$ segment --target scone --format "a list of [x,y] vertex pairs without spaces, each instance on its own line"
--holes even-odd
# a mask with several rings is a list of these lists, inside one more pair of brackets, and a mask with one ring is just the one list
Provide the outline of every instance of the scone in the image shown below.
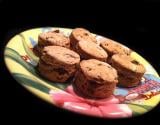
[[76,70],[80,60],[80,56],[75,52],[66,48],[58,46],[46,46],[48,47],[44,47],[42,57],[41,55],[40,60],[38,64],[38,69],[41,75],[48,79],[49,80],[56,82],[64,82],[74,75],[74,74]]
[[60,30],[54,30],[56,31],[51,31],[39,34],[38,39],[38,44],[39,45],[35,46],[34,51],[37,56],[40,56],[42,53],[43,48],[46,46],[50,46],[52,45],[57,46],[61,46],[66,48],[70,48],[70,42],[69,38],[68,38],[62,33],[58,31]]
[[117,54],[113,55],[111,59],[111,63],[112,67],[113,67],[117,70],[118,74],[118,81],[120,82],[117,84],[125,87],[131,87],[135,86],[139,84],[144,73],[145,73],[145,69],[144,66],[137,61],[133,59],[129,56],[120,54]]
[[83,28],[77,28],[73,29],[69,38],[70,38],[71,48],[71,49],[75,50],[75,48],[78,42],[81,41],[95,42],[96,44],[97,40],[96,42],[96,37],[93,35],[87,30]]
[[112,95],[116,86],[116,85],[118,82],[117,75],[117,71],[108,64],[104,62],[94,59],[90,59],[88,60],[84,60],[80,62],[79,68],[75,76],[73,83],[73,85],[76,91],[84,96],[91,98],[106,98]]
[[97,44],[93,42],[83,41],[79,41],[76,47],[76,52],[80,55],[81,59],[96,59],[102,61],[106,62],[104,61],[106,61],[108,56],[104,49],[102,48]]
[[107,52],[109,56],[108,61],[109,64],[110,62],[111,57],[115,54],[122,54],[129,55],[130,54],[130,50],[124,47],[120,44],[110,39],[104,38],[106,39],[102,39],[104,40],[100,42],[100,46]]

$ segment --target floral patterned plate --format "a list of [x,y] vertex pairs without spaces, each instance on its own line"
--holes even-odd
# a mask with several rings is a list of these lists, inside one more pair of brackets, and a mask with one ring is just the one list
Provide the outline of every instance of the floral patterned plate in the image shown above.
[[[131,52],[131,56],[135,59],[141,62],[145,67],[146,71],[143,77],[139,86],[131,88],[125,89],[127,88],[121,88],[117,87],[114,92],[114,95],[108,98],[98,100],[83,98],[75,94],[72,87],[71,83],[55,83],[47,80],[39,76],[37,72],[36,68],[39,58],[35,56],[32,50],[35,45],[37,44],[38,34],[44,32],[55,29],[57,28],[47,27],[41,28],[31,29],[18,34],[11,39],[8,43],[5,48],[4,56],[6,65],[8,69],[12,75],[17,81],[19,83],[32,93],[44,100],[56,106],[79,113],[98,117],[109,118],[119,118],[130,117],[140,115],[145,113],[149,111],[153,108],[159,103],[160,99],[160,79],[157,73],[153,67],[142,57],[134,51]],[[67,37],[71,33],[72,29],[58,28],[61,32],[63,32]],[[97,40],[104,37],[95,34]]]

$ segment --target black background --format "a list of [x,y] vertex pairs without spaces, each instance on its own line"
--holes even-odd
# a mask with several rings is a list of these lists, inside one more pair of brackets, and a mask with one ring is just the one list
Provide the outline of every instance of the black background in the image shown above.
[[[14,117],[13,122],[17,122],[22,123],[18,120],[23,118],[26,122],[33,120],[43,122],[45,123],[49,121],[54,124],[58,121],[59,122],[64,122],[68,123],[72,122],[80,123],[86,121],[94,123],[111,123],[117,122],[118,124],[131,123],[137,123],[154,121],[158,121],[158,115],[160,115],[160,110],[159,105],[153,110],[151,112],[139,117],[129,119],[115,120],[108,120],[82,116],[77,114],[74,114],[64,110],[58,109],[51,105],[44,102],[31,94],[17,83],[11,76],[8,71],[7,71],[3,61],[3,50],[5,45],[10,38],[16,34],[20,32],[29,28],[48,26],[75,28],[76,27],[83,27],[88,29],[92,32],[111,38],[122,43],[126,45],[140,54],[150,62],[160,74],[159,66],[160,62],[159,55],[159,44],[160,40],[159,35],[160,21],[159,17],[160,13],[160,2],[157,0],[147,0],[136,2],[119,1],[105,2],[99,0],[97,1],[75,1],[71,2],[67,1],[50,1],[50,2],[46,0],[42,1],[6,1],[0,0],[0,29],[1,65],[0,70],[1,76],[0,80],[1,88],[1,102],[2,106],[1,107],[4,111],[3,115],[9,119]],[[5,120],[6,123],[10,120]]]

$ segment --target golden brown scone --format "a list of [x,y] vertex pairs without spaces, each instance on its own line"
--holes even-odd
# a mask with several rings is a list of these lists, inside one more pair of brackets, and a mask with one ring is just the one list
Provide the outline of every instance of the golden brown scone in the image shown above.
[[48,47],[44,47],[42,56],[40,57],[40,61],[38,65],[38,69],[41,75],[48,79],[52,81],[59,82],[64,82],[74,75],[75,71],[76,73],[77,65],[78,65],[80,60],[80,56],[75,52],[66,48],[58,46],[46,46]]
[[97,40],[96,42],[96,37],[93,35],[87,30],[83,28],[77,28],[73,29],[69,38],[70,38],[71,48],[71,49],[75,50],[75,48],[78,42],[81,41],[95,42],[96,44]]
[[84,41],[80,41],[80,43],[79,41],[76,48],[76,52],[79,53],[79,54],[82,60],[83,59],[96,59],[102,61],[106,62],[104,61],[106,61],[108,56],[104,49],[102,48],[97,44],[93,42]]
[[114,56],[113,54],[111,61],[111,65],[117,70],[118,74],[119,85],[126,87],[130,87],[138,85],[138,84],[140,81],[145,72],[145,70],[144,66],[137,61],[133,59],[129,56],[120,54],[115,54]]
[[115,54],[124,54],[129,55],[130,54],[129,50],[124,47],[120,44],[110,39],[107,38],[103,39],[103,42],[102,40],[100,44],[102,47],[103,48],[107,51],[110,56],[114,55]]
[[130,52],[130,50],[126,48],[122,45],[110,39],[106,38],[105,38],[100,42],[100,46],[108,53],[108,56],[109,54],[107,62],[110,64],[111,57],[115,54],[121,54],[130,55],[131,50]]
[[38,45],[45,46],[53,45],[57,46],[61,46],[66,48],[70,48],[70,42],[69,38],[68,38],[62,33],[57,30],[55,31],[51,31],[39,34],[38,39]]
[[118,82],[117,77],[117,73],[115,69],[113,68],[108,64],[104,62],[94,59],[90,59],[88,60],[84,60],[80,62],[80,65],[77,73],[76,73],[73,85],[75,86],[75,90],[76,90],[83,95],[92,98],[106,98],[112,95],[116,86],[116,85]]
[[38,39],[38,45],[34,47],[34,51],[37,56],[41,56],[43,49],[45,46],[50,46],[52,45],[57,46],[61,46],[66,48],[70,48],[70,42],[69,38],[68,38],[62,33],[58,31],[60,30],[55,30],[57,31],[51,31],[39,34]]

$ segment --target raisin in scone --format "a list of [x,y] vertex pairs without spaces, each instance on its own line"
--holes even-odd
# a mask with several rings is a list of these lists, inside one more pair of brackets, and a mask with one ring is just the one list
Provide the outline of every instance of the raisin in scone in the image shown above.
[[118,79],[119,83],[118,84],[125,87],[132,87],[138,85],[140,83],[141,79],[145,72],[145,67],[137,61],[136,60],[131,58],[130,56],[120,54],[116,54],[114,55],[113,55],[111,59],[111,63],[112,67],[113,67],[117,70],[118,74]]
[[77,65],[79,64],[80,60],[80,56],[75,52],[66,48],[58,46],[46,46],[48,47],[44,47],[42,57],[41,55],[40,60],[38,64],[38,69],[41,75],[50,80],[56,82],[64,82],[74,75],[75,71],[76,73]]
[[59,30],[54,30],[56,31],[51,31],[39,34],[38,39],[38,44],[39,45],[35,46],[34,51],[37,56],[40,56],[42,53],[43,48],[46,46],[50,46],[52,45],[57,46],[61,46],[66,48],[70,48],[70,42],[69,38],[64,35],[63,33],[59,32]]
[[79,68],[75,76],[73,83],[75,90],[79,93],[90,98],[106,98],[112,95],[116,86],[116,85],[118,82],[117,75],[117,71],[108,64],[104,62],[94,59],[90,59],[88,60],[84,60],[80,62]]
[[69,39],[70,37],[71,49],[76,50],[76,48],[75,48],[77,44],[79,41],[84,41],[82,40],[90,42],[95,42],[96,44],[97,40],[96,42],[96,37],[93,35],[87,30],[83,28],[77,28],[73,29],[71,33]]
[[76,47],[76,52],[79,53],[79,54],[82,60],[83,59],[96,59],[102,61],[106,62],[104,61],[106,61],[108,56],[104,49],[102,48],[97,44],[93,42],[83,41],[79,41]]

